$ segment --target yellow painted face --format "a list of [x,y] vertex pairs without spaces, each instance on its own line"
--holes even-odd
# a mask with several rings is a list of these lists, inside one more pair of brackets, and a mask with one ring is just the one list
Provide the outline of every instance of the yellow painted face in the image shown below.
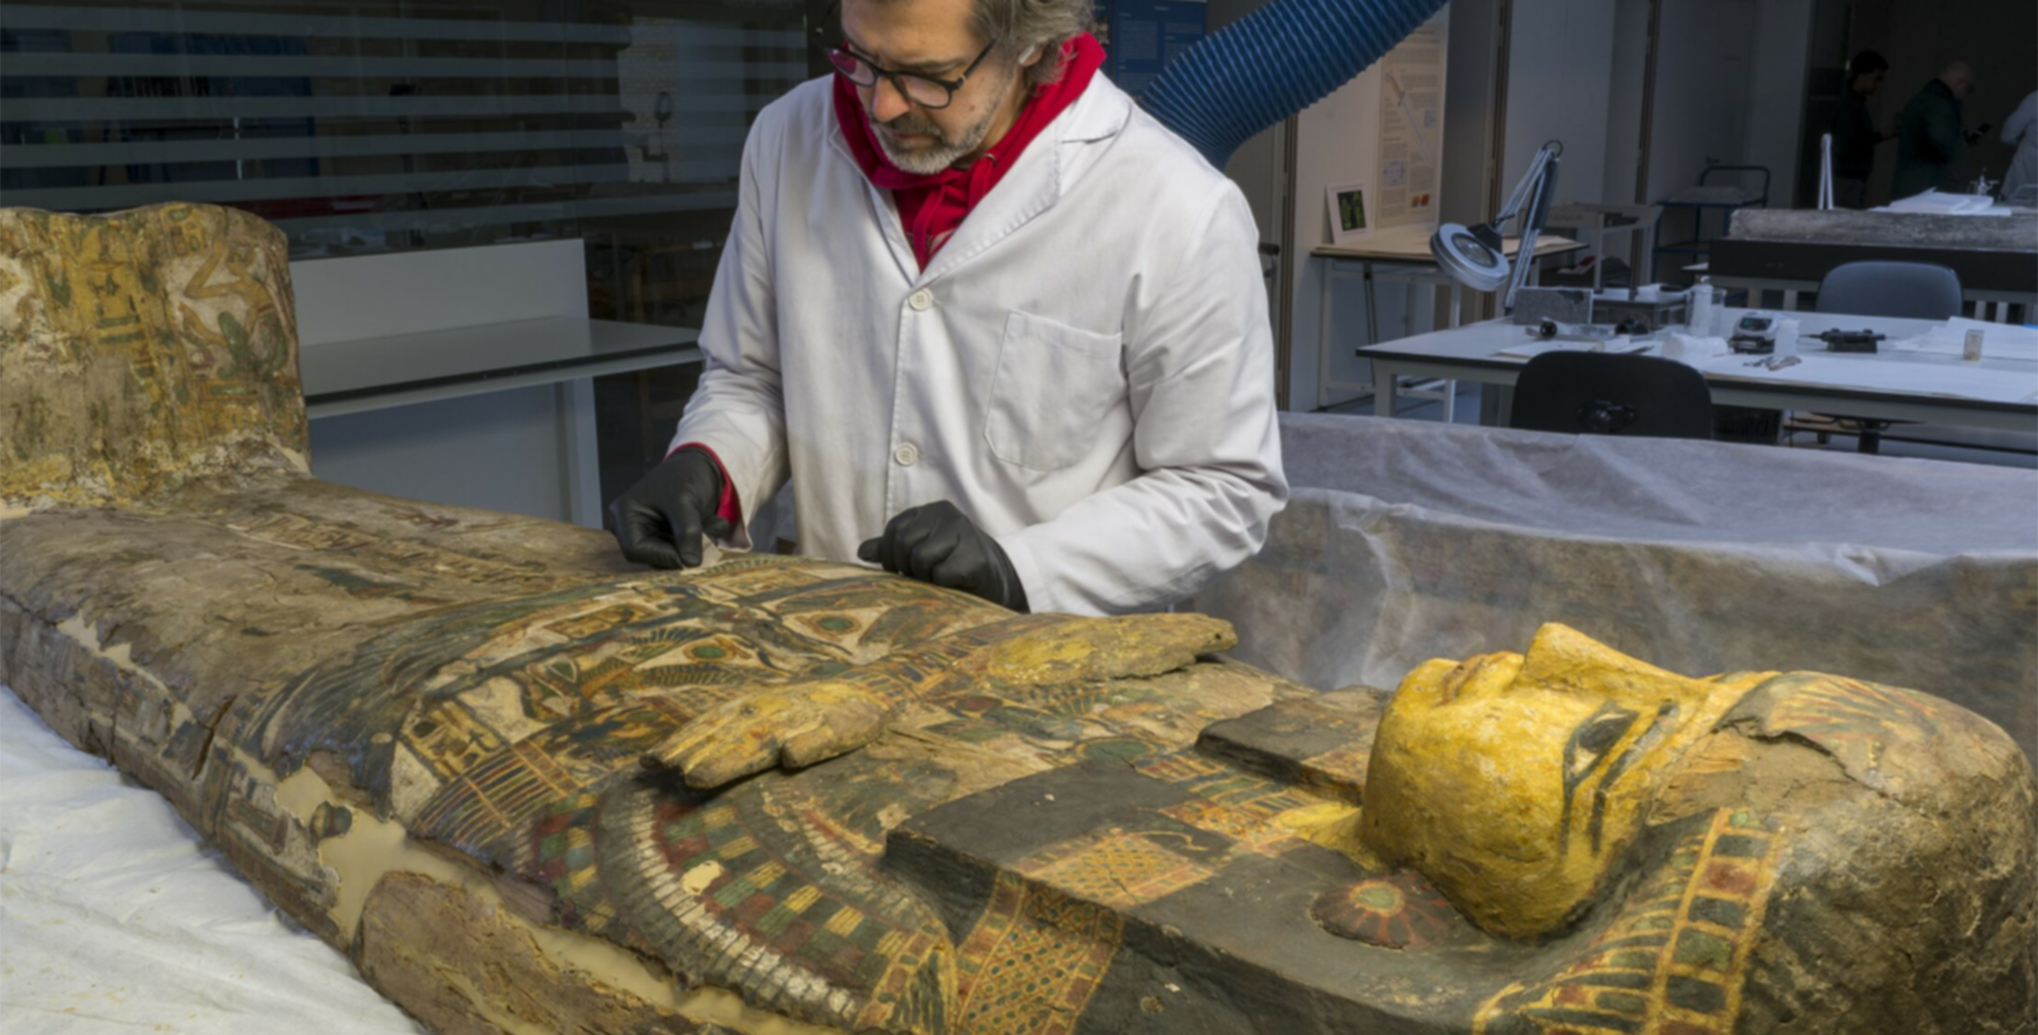
[[1502,653],[1424,663],[1407,676],[1383,718],[1374,744],[1360,821],[1360,849],[1377,861],[1420,870],[1482,929],[1509,937],[1536,937],[1564,925],[1597,893],[1613,861],[1632,839],[1663,773],[1760,675],[1723,683],[1684,678],[1621,654],[1565,626],[1550,624],[1539,629],[1526,655]]

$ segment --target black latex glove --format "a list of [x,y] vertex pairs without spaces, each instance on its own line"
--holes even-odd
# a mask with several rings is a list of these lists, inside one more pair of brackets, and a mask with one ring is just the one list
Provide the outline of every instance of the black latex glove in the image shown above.
[[614,533],[625,559],[665,570],[701,566],[704,554],[703,533],[721,538],[732,532],[730,522],[717,516],[724,483],[715,461],[699,449],[683,448],[654,468],[610,505]]
[[1029,610],[1023,587],[1004,549],[947,500],[902,511],[891,519],[881,536],[862,542],[857,555],[864,561],[881,565],[886,570],[946,588],[961,590],[1021,613]]

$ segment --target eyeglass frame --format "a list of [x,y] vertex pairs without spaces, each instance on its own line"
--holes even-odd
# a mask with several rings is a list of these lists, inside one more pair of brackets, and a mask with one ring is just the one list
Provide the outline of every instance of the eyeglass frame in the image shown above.
[[[848,41],[824,48],[833,71],[857,86],[875,88],[881,79],[890,81],[902,98],[919,107],[929,110],[942,110],[952,105],[955,95],[963,86],[1001,40],[994,37],[953,81],[919,73],[883,69],[872,59],[849,49]],[[907,89],[904,78],[921,80],[942,88],[946,91],[946,99],[939,105],[928,104],[916,99]],[[835,62],[835,54],[841,54],[871,70],[873,79],[868,83],[860,83]]]

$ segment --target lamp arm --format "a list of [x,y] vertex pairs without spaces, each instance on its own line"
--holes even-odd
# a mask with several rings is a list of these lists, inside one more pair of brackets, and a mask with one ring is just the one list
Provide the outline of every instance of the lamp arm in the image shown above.
[[1524,204],[1532,201],[1532,193],[1547,167],[1561,155],[1563,145],[1555,139],[1547,142],[1537,151],[1524,175],[1516,185],[1499,213],[1489,224],[1497,229],[1501,229],[1517,215]]
[[[1519,246],[1502,303],[1502,312],[1512,312],[1517,292],[1526,281],[1528,273],[1534,261],[1534,247],[1547,219],[1559,172],[1561,147],[1552,141],[1539,153],[1540,165],[1529,200]],[[1552,144],[1557,146],[1556,152],[1551,152]]]

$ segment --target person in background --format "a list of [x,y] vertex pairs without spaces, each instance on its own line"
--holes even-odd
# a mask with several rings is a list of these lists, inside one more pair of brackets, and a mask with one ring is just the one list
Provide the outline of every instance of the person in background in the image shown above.
[[1964,188],[1958,181],[1959,165],[1968,145],[1979,135],[1967,133],[1962,120],[1962,104],[1972,89],[1973,71],[1964,61],[1953,61],[1906,103],[1899,117],[1897,133],[1897,163],[1891,198],[1900,200],[1934,189],[1957,192]]
[[2038,184],[2038,91],[2034,91],[2025,97],[2005,123],[2001,133],[2001,141],[2016,148],[2009,170],[2002,181],[2000,197],[2007,201],[2015,198],[2020,189]]
[[1887,76],[1889,64],[1877,51],[1863,50],[1846,65],[1847,85],[1831,125],[1834,204],[1839,208],[1866,209],[1866,195],[1878,145],[1895,137],[1895,132],[1876,129],[1867,101],[1879,88]]

